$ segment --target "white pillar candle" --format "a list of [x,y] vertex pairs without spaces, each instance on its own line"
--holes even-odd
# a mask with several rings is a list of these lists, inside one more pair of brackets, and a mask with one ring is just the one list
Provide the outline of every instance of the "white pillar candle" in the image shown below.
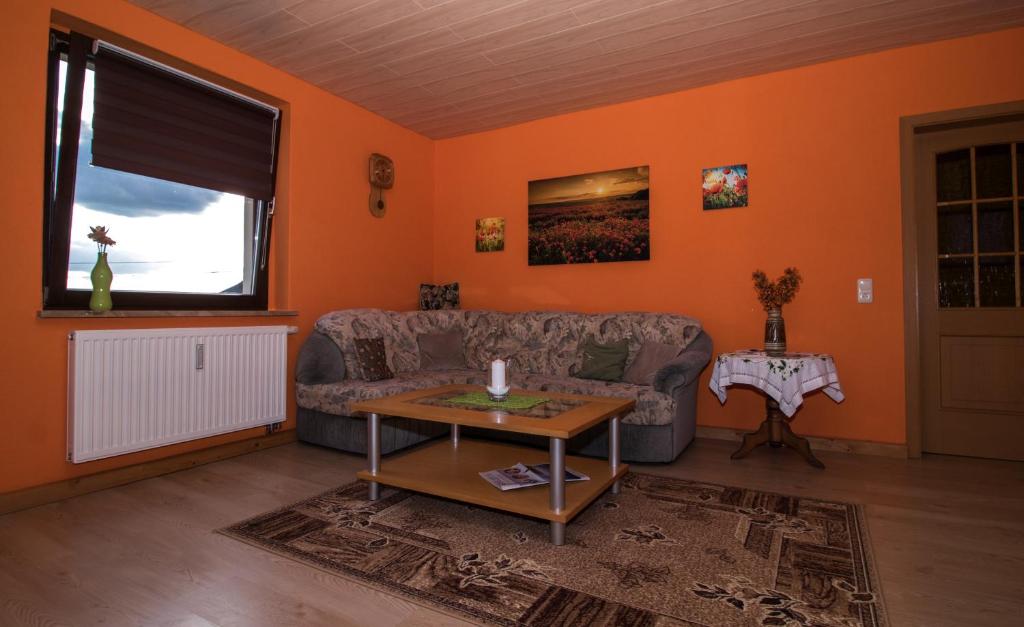
[[505,361],[498,359],[491,361],[491,387],[495,390],[500,390],[505,388]]

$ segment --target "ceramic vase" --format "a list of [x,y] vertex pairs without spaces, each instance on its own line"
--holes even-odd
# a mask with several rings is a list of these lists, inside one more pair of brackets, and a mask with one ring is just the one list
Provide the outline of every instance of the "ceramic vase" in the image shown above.
[[90,276],[93,288],[89,304],[91,310],[98,313],[108,311],[112,308],[112,302],[110,290],[113,276],[110,266],[108,265],[106,252],[100,252],[95,265],[91,272]]
[[767,311],[768,314],[765,325],[764,342],[764,347],[767,354],[774,357],[783,355],[786,351],[786,339],[784,319],[782,317],[781,308],[773,308]]

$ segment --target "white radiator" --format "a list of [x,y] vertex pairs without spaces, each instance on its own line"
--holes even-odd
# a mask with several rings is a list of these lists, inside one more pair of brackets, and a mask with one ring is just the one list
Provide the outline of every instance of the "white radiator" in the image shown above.
[[77,463],[285,421],[286,416],[287,326],[77,331],[69,335],[68,460]]

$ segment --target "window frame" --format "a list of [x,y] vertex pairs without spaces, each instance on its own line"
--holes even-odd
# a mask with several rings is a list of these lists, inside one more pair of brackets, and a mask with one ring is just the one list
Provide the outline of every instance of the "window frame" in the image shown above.
[[[86,67],[91,63],[95,41],[79,34],[50,30],[48,51],[44,166],[42,292],[43,310],[87,310],[92,291],[67,288],[71,228],[77,172],[69,172],[63,161],[77,162],[79,136],[72,142],[61,142],[62,149],[57,148],[59,69],[62,57],[69,56],[68,82],[72,74],[71,57],[74,38],[81,38],[78,45],[88,42],[85,58]],[[114,295],[115,308],[123,310],[232,310],[243,311],[268,310],[269,294],[269,273],[274,201],[247,199],[253,202],[253,238],[249,252],[252,256],[252,294],[212,294],[177,292],[118,291]],[[271,175],[276,183],[283,111],[279,112],[274,131],[274,155]],[[66,106],[63,113],[66,120],[70,114],[81,118],[81,100],[73,115]],[[70,199],[62,198],[62,192],[70,186]],[[62,135],[67,125],[61,124]]]

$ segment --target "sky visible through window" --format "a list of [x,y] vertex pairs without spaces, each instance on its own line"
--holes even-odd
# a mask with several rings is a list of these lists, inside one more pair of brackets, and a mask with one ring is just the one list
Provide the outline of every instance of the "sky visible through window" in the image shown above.
[[[245,197],[166,181],[90,165],[92,136],[94,73],[88,69],[84,88],[76,188],[73,211],[67,289],[91,290],[90,273],[96,261],[96,245],[87,238],[90,226],[107,226],[110,236],[118,243],[108,250],[108,260],[114,275],[112,291],[182,292],[216,294],[238,286],[243,280],[247,236],[245,232]],[[58,102],[58,126],[63,106],[67,63],[61,61]]]

